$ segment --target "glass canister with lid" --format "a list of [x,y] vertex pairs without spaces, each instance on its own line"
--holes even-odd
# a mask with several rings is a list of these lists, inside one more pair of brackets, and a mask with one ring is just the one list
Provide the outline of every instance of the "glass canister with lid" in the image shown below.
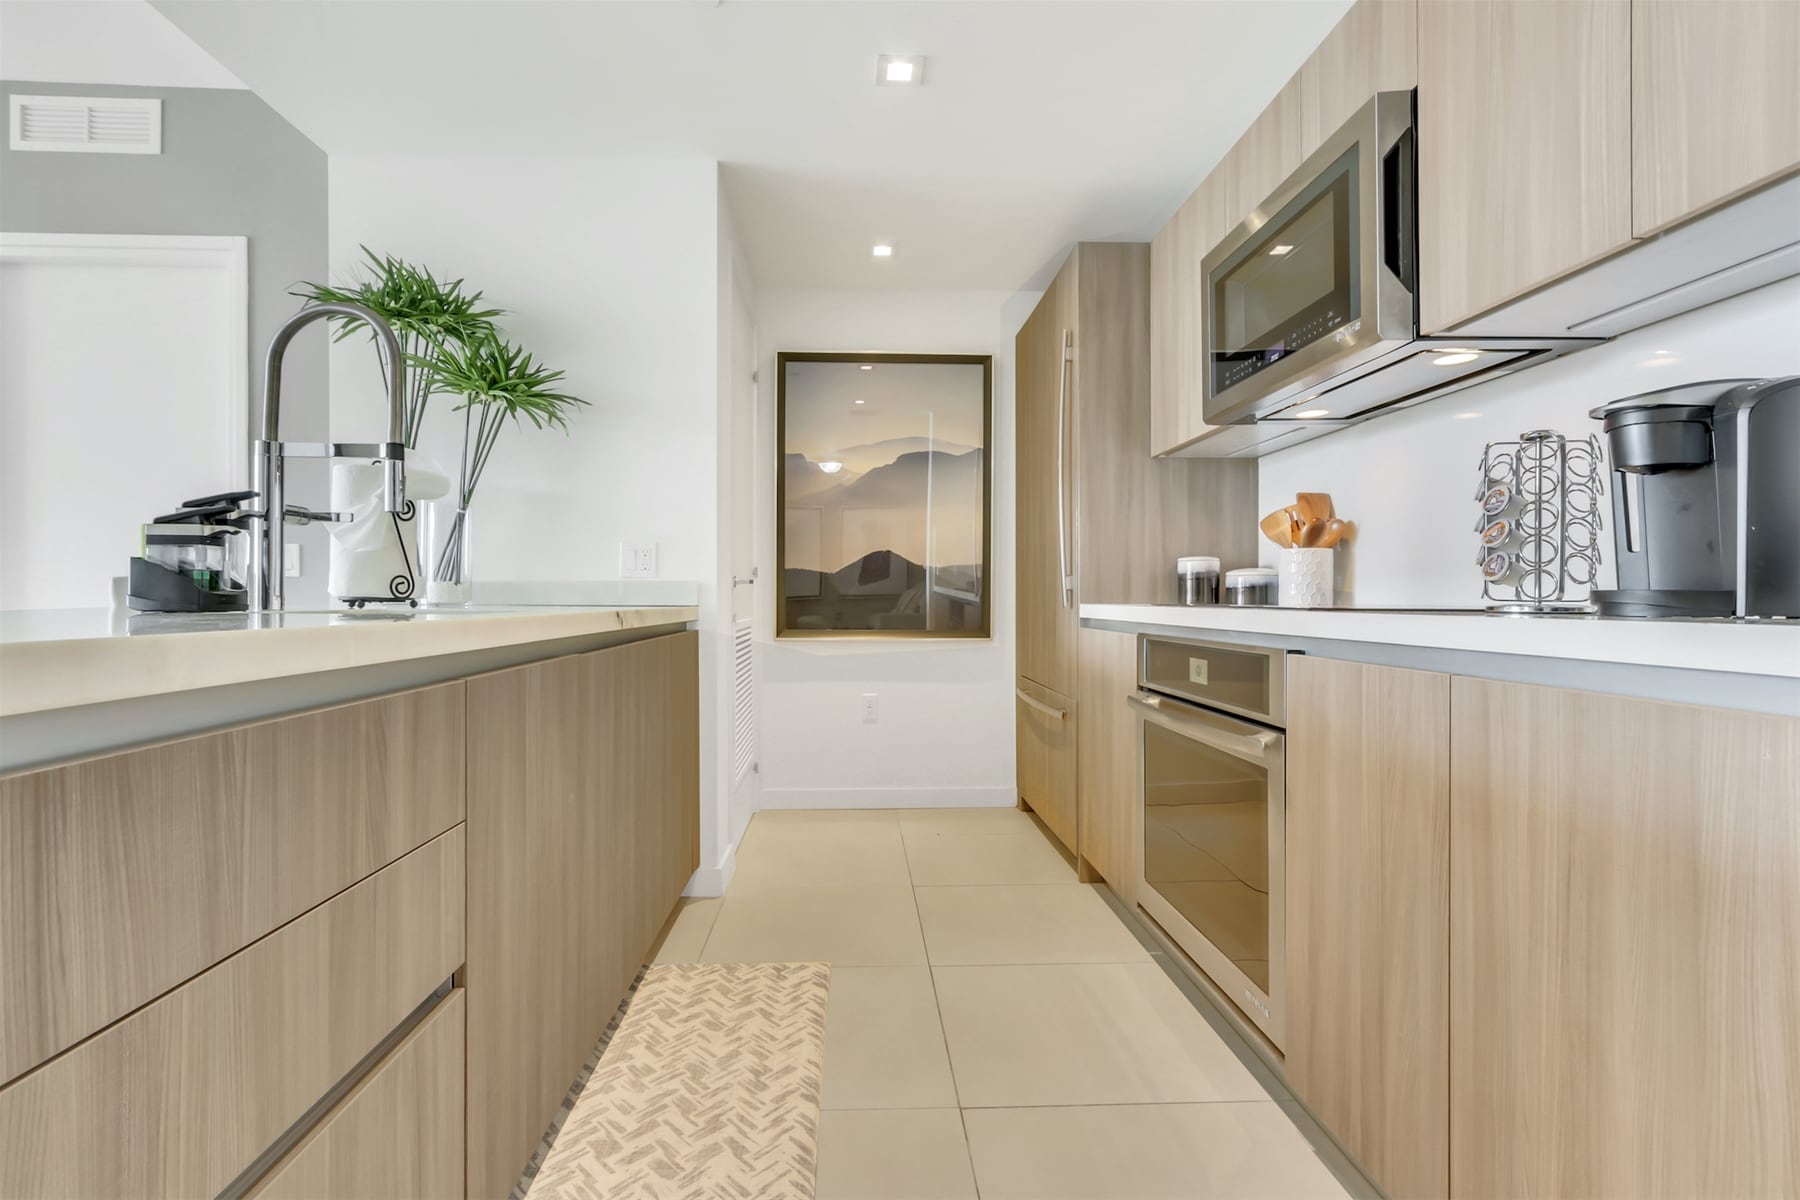
[[1177,559],[1177,602],[1184,606],[1213,605],[1219,603],[1220,559],[1209,556],[1186,556]]

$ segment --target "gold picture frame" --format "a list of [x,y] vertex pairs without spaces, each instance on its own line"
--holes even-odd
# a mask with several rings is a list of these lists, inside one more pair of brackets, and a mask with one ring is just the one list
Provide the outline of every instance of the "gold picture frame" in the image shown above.
[[[992,532],[993,359],[991,355],[810,352],[782,351],[776,355],[776,637],[783,639],[992,639]],[[968,408],[944,411],[951,433],[939,435],[935,409],[929,413],[926,433],[879,437],[860,445],[853,422],[867,421],[875,431],[891,433],[917,419],[896,379],[905,367],[979,368],[979,406],[963,371],[938,372],[921,379],[951,391],[969,390]],[[820,408],[844,402],[841,455],[814,459],[832,439],[834,417]],[[805,513],[804,565],[789,563],[791,520]],[[966,561],[940,561],[946,540]],[[790,438],[790,415],[800,416],[800,446]],[[800,496],[790,477],[798,471],[810,492]],[[919,470],[926,471],[923,506],[917,502]],[[967,552],[971,536],[979,539],[979,558]],[[871,389],[867,399],[850,395],[866,384]],[[974,495],[979,494],[979,515],[972,514]]]

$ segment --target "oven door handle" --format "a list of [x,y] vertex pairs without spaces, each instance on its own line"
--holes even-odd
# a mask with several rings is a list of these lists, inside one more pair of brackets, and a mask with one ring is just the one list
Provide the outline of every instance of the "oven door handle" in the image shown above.
[[1140,693],[1132,693],[1126,697],[1145,719],[1151,720],[1169,730],[1236,757],[1258,763],[1266,762],[1282,743],[1282,735],[1271,731],[1239,732],[1250,727],[1236,721],[1217,716],[1186,705],[1172,706],[1159,697],[1148,697]]

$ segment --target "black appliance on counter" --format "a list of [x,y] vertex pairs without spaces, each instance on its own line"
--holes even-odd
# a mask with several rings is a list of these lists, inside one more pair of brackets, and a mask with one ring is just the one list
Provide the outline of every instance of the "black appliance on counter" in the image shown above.
[[1613,471],[1613,501],[1618,589],[1594,591],[1593,599],[1603,616],[1800,618],[1800,376],[1755,381],[1738,379],[1706,381],[1620,399],[1590,411],[1602,423]]
[[159,516],[143,527],[141,555],[130,559],[127,603],[133,611],[181,613],[244,611],[249,600],[236,559],[248,523],[239,506],[256,495],[249,491],[218,494],[184,502],[179,511]]

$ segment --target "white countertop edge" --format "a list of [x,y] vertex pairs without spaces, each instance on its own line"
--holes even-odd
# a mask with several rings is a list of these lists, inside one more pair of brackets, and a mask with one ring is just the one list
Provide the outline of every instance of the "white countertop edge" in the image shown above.
[[510,646],[663,626],[684,626],[698,620],[698,609],[690,606],[456,613],[448,619],[397,620],[376,618],[273,628],[213,630],[9,641],[0,644],[0,717],[75,707]]
[[1800,621],[1757,623],[1633,620],[1621,618],[1510,616],[1479,613],[1458,614],[1327,611],[1280,608],[1081,604],[1079,618],[1127,625],[1154,626],[1342,641],[1800,679]]

